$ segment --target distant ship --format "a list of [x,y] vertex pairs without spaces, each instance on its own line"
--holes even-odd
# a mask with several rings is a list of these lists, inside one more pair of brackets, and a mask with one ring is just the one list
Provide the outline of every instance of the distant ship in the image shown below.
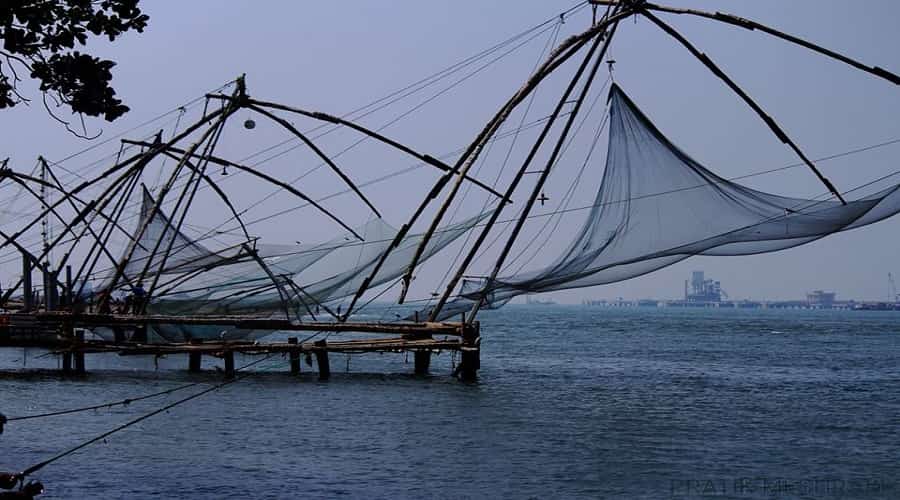
[[526,304],[531,305],[554,305],[557,303],[548,299],[547,300],[535,299],[530,296],[526,296]]

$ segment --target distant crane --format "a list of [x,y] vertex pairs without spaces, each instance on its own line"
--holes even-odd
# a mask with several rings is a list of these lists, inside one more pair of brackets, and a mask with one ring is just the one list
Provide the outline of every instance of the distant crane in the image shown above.
[[888,276],[888,280],[890,291],[890,301],[900,302],[900,295],[897,290],[896,284],[892,275],[889,271]]

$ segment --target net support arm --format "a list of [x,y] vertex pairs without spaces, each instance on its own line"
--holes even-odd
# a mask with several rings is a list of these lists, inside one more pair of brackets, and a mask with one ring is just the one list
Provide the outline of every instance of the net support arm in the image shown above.
[[[544,79],[591,41],[607,30],[610,24],[630,15],[635,11],[628,7],[624,7],[618,11],[602,19],[585,31],[568,38],[555,48],[549,57],[541,66],[504,105],[485,126],[466,151],[457,161],[453,168],[454,175],[458,170],[464,177],[475,163],[484,147],[514,110],[527,96],[531,94]],[[450,190],[424,235],[402,279],[403,286],[399,302],[404,301],[416,267],[430,240],[455,198],[461,186],[461,178],[458,178]],[[501,210],[509,196],[505,196],[497,213]]]
[[381,218],[381,214],[367,197],[363,194],[352,180],[311,140],[302,133],[288,121],[261,107],[250,104],[244,106],[274,121],[300,139],[339,176],[372,211],[377,217]]
[[[694,9],[680,8],[645,2],[643,8],[656,11],[682,15],[689,15],[713,20],[725,23],[752,31],[756,30],[800,46],[841,62],[860,70],[886,80],[900,86],[900,75],[896,74],[878,66],[870,66],[847,56],[809,41],[752,20],[731,14],[718,11],[711,12]],[[618,4],[620,0],[591,0],[591,4],[612,5]]]
[[[524,160],[515,176],[508,186],[505,194],[508,198],[515,191],[552,128],[562,109],[566,104],[603,41],[605,31],[597,34],[595,39],[580,65],[570,80],[565,90],[561,95],[552,114]],[[448,282],[443,293],[430,313],[429,321],[435,321],[438,316],[464,274],[473,261],[479,250],[498,220],[503,206],[500,205],[480,232],[477,238],[453,276]],[[523,210],[528,210],[527,204]]]
[[286,318],[290,320],[289,296],[278,279],[271,270],[265,263],[263,259],[259,256],[257,251],[245,244],[243,246],[244,251],[254,259],[257,263],[269,277],[278,291]]
[[[203,156],[203,158],[211,163],[240,170],[262,179],[288,191],[308,203],[333,220],[359,240],[365,241],[360,235],[340,219],[311,198],[290,185],[255,169],[251,167],[210,155]],[[200,155],[172,146],[166,146],[164,149],[170,152],[200,159]],[[134,141],[133,144],[144,145],[145,143],[138,141]]]
[[[234,206],[226,194],[210,176],[204,172],[199,171],[199,167],[186,160],[185,165],[189,168],[200,173],[200,177],[209,185],[230,210],[234,218],[238,222],[247,241],[252,240],[246,227],[242,219]],[[166,148],[162,154],[176,161],[183,159],[176,154],[175,148]],[[147,144],[140,141],[123,140],[123,142],[132,144],[143,145]],[[211,162],[215,163],[210,157],[205,158]]]
[[604,59],[619,22],[614,22],[605,34],[602,46],[595,57],[594,63],[590,69],[580,92],[551,153],[523,209],[494,266],[490,275],[485,282],[485,288],[479,299],[473,306],[468,319],[469,323],[473,322],[512,248],[522,229],[551,172],[570,132],[573,124],[590,90],[599,69],[604,63]]
[[749,107],[755,111],[782,143],[787,144],[812,171],[833,195],[846,206],[846,201],[829,179],[827,179],[799,147],[782,129],[751,97],[726,74],[705,54],[700,51],[676,30],[653,14],[645,9],[641,9],[640,13],[681,44],[696,58],[743,100]]
[[[345,119],[326,113],[315,111],[310,111],[281,104],[250,99],[249,103],[257,107],[275,109],[294,113],[318,120],[328,122],[333,124],[346,126],[418,159],[425,163],[445,172],[452,170],[451,166],[432,156],[420,153],[401,143],[372,130]],[[503,197],[500,193],[477,179],[466,176],[466,180],[497,197]]]

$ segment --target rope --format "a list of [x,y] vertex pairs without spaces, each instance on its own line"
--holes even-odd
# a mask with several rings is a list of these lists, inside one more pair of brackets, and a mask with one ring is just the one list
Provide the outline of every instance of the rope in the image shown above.
[[[111,435],[126,429],[135,425],[154,416],[167,411],[177,406],[195,399],[209,393],[253,375],[254,373],[250,372],[215,385],[140,416],[99,435],[43,461],[33,465],[26,469],[21,473],[22,477],[28,476],[42,469],[48,465],[74,453],[90,445],[103,440]],[[274,356],[272,353],[262,358],[254,361],[240,368],[242,370],[262,362]]]
[[31,415],[19,417],[7,417],[8,422],[29,420],[77,413],[95,410],[110,408],[117,406],[127,406],[132,403],[170,394],[198,385],[200,383],[191,383],[139,397],[130,398],[91,406]]

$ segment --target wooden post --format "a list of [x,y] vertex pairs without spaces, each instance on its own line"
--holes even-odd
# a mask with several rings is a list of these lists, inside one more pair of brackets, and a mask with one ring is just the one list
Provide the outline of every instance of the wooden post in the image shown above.
[[49,270],[48,273],[48,299],[50,306],[47,310],[59,310],[59,289],[57,285],[58,275],[55,271]]
[[414,371],[415,375],[423,376],[428,374],[431,360],[431,351],[426,349],[416,350],[414,354]]
[[230,379],[235,377],[234,352],[229,350],[225,352],[223,356],[225,363],[225,374],[226,378]]
[[[199,351],[189,351],[189,372],[194,373],[200,372],[202,368],[202,353]],[[192,339],[188,342],[193,345],[200,344],[200,340]]]
[[[74,357],[75,373],[78,375],[83,375],[86,373],[85,362],[85,353],[79,350],[74,353]],[[84,342],[84,330],[80,329],[74,333],[74,337],[80,347]]]
[[67,351],[62,354],[62,371],[64,374],[68,374],[72,373],[72,353],[69,351]]
[[315,344],[322,348],[315,351],[318,369],[319,371],[319,380],[324,381],[330,379],[330,366],[328,354],[326,347],[326,340],[316,341]]
[[27,312],[31,310],[33,306],[32,276],[31,261],[28,255],[23,253],[23,273],[22,277],[23,289],[24,311]]
[[[290,357],[290,365],[291,373],[296,375],[300,373],[301,369],[300,354],[300,349],[292,350],[289,352]],[[298,344],[298,340],[296,336],[288,338],[288,343],[292,345]]]
[[463,324],[463,346],[461,350],[461,360],[456,373],[460,380],[469,382],[477,380],[477,372],[480,368],[480,323],[476,321],[470,324]]
[[50,281],[48,275],[48,270],[46,265],[41,267],[41,271],[43,294],[43,302],[45,311],[49,311],[53,310],[51,301],[50,286]]
[[67,306],[72,306],[74,302],[73,284],[72,277],[72,269],[70,265],[67,265],[65,269],[66,273],[66,286],[65,297],[64,301]]

